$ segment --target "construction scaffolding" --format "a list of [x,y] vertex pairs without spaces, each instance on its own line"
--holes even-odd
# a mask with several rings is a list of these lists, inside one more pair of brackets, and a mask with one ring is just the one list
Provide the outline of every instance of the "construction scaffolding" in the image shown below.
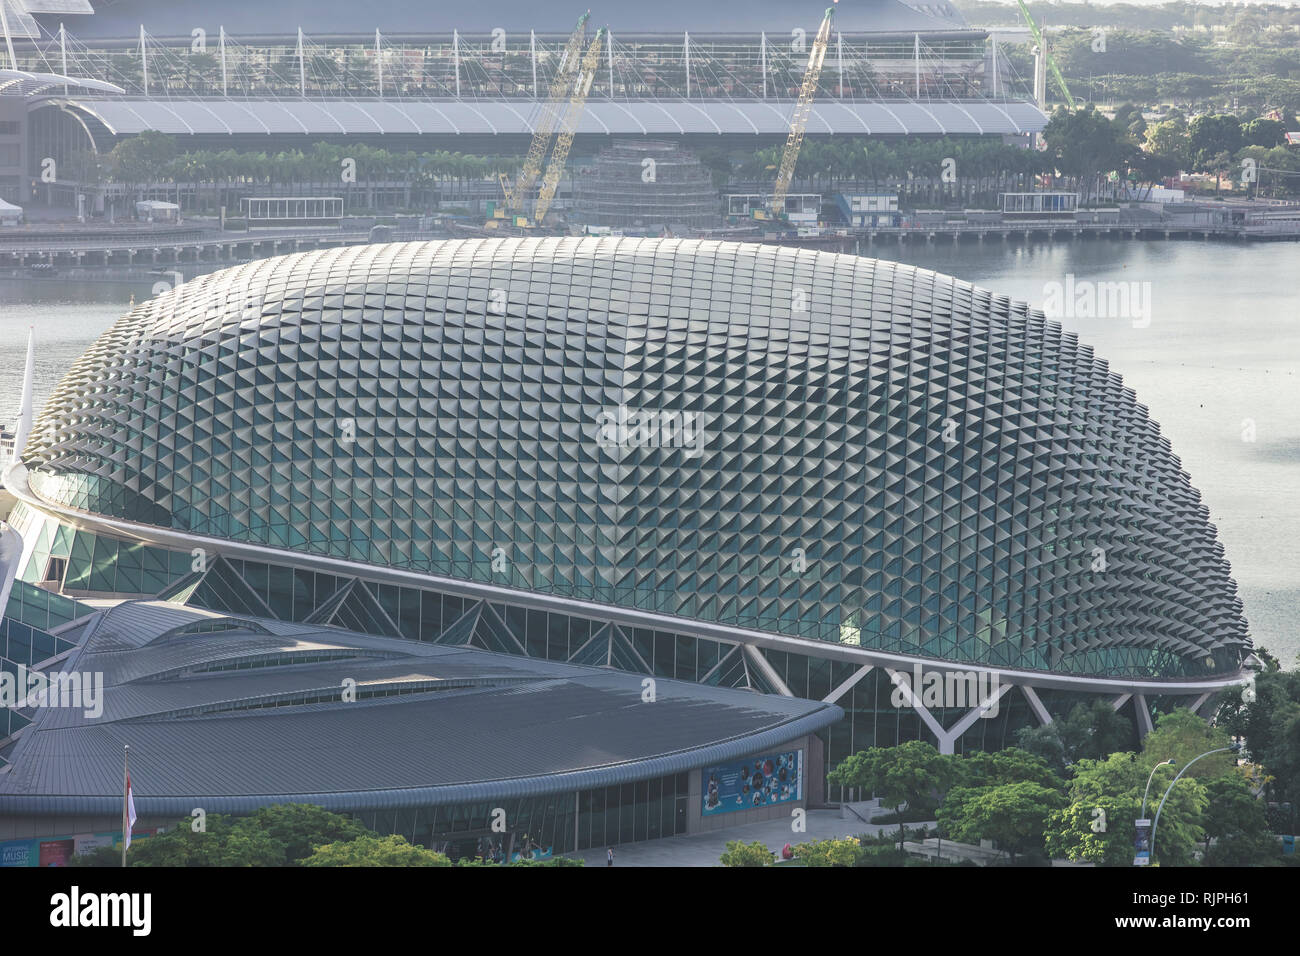
[[618,228],[657,228],[666,225],[706,228],[720,223],[720,200],[710,172],[691,151],[671,142],[635,139],[618,140],[598,154],[593,165],[579,170],[574,178],[572,218],[594,225]]

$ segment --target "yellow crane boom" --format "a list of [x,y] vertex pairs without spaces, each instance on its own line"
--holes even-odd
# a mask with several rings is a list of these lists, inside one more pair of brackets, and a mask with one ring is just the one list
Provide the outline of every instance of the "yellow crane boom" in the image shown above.
[[567,43],[549,88],[547,100],[543,103],[525,161],[518,173],[513,189],[509,187],[508,178],[503,176],[501,181],[508,208],[519,213],[523,212],[523,206],[541,171],[543,161],[550,147],[560,110],[560,104],[568,94],[573,77],[576,73],[587,21],[590,15],[589,10],[580,17]]
[[593,83],[606,30],[601,28],[587,51],[578,74],[574,81],[573,89],[556,144],[544,176],[533,219],[540,226],[553,201],[587,97]]
[[827,8],[811,50],[799,97],[792,116],[786,145],[783,152],[774,187],[771,207],[774,217],[784,214],[786,196],[792,181],[803,138],[811,111],[828,45],[834,8]]

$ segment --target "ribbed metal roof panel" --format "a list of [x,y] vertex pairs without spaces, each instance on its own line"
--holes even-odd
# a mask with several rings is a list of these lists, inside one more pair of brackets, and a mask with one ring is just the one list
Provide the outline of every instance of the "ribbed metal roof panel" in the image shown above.
[[[535,104],[480,100],[396,101],[246,100],[241,101],[112,99],[87,100],[73,98],[71,105],[97,117],[117,135],[131,135],[151,129],[180,134],[270,133],[279,135],[468,134],[531,135],[538,111]],[[874,102],[830,99],[815,103],[808,124],[809,135],[1013,133],[1042,130],[1048,118],[1030,103],[979,101]],[[583,134],[627,136],[653,134],[785,135],[793,103],[773,101],[696,101],[682,99],[657,101],[589,101],[577,127]]]
[[[137,807],[141,813],[187,813],[195,806],[230,812],[293,799],[346,808],[390,807],[552,793],[657,776],[782,745],[838,720],[843,712],[831,704],[668,680],[657,680],[655,701],[643,700],[642,675],[496,654],[472,648],[428,645],[331,629],[314,629],[319,644],[390,654],[386,659],[227,671],[182,679],[140,680],[133,672],[154,673],[161,664],[134,668],[122,683],[109,679],[104,714],[90,719],[79,711],[38,707],[0,782],[0,812],[103,812],[120,803],[122,749],[129,744]],[[157,602],[128,602],[106,613],[110,632],[135,628],[140,646],[130,655],[161,658],[167,669],[188,657],[193,664],[211,660],[214,646],[238,650],[241,637],[207,632],[155,641],[177,621],[177,610]],[[370,682],[418,679],[477,681],[477,686],[457,690],[317,703],[178,717],[168,711],[218,703],[251,703],[267,696],[339,687],[346,675],[364,689]],[[122,652],[96,650],[93,635],[65,667],[88,673]]]

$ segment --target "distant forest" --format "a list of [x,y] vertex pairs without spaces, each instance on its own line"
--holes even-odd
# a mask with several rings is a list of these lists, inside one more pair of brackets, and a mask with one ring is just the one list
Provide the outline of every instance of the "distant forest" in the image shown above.
[[[1055,3],[1033,0],[1027,4],[1036,21],[1053,26],[1110,27],[1139,31],[1172,32],[1175,27],[1193,29],[1198,26],[1248,29],[1252,24],[1257,30],[1272,26],[1300,26],[1300,7],[1258,4],[1214,5],[1183,2],[1173,2],[1156,5],[1067,3]],[[1022,24],[1018,6],[1013,0],[954,0],[953,4],[972,26],[1013,26]]]
[[[1279,108],[1288,118],[1300,111],[1300,8],[1272,6],[1211,6],[1178,2],[1152,6],[1028,3],[1033,16],[1050,27],[1073,27],[1051,35],[1052,50],[1074,97],[1101,105],[1138,104],[1150,109],[1171,104],[1192,112],[1228,110],[1258,113]],[[1016,4],[959,0],[956,4],[971,25],[985,27],[1025,25]],[[1028,44],[1003,44],[1002,49],[1024,84],[1032,83],[1032,67]],[[1049,81],[1049,98],[1057,103],[1063,98],[1054,79]]]

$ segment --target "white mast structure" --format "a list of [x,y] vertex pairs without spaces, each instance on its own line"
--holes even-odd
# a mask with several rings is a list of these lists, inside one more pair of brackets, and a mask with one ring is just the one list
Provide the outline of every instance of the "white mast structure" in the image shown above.
[[34,345],[34,327],[30,327],[29,336],[18,416],[15,431],[13,461],[17,462],[24,447],[33,423]]

